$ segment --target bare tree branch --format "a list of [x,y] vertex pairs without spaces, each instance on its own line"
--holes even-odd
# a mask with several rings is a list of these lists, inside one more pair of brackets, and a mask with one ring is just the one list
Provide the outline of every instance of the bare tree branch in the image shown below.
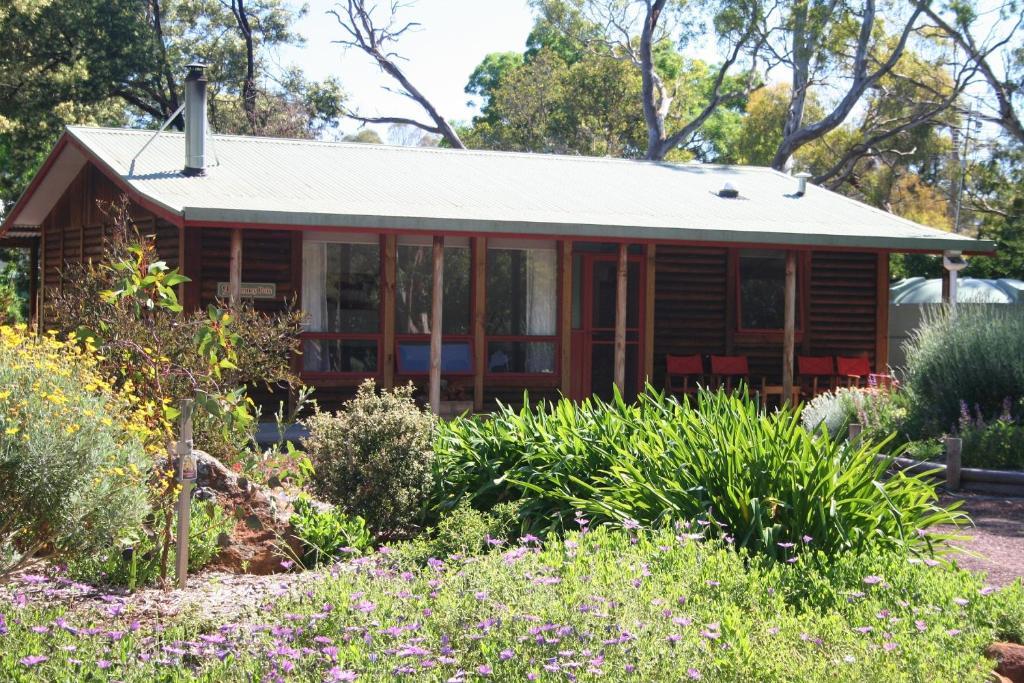
[[237,22],[240,33],[245,44],[246,54],[246,69],[241,89],[242,93],[243,106],[252,134],[257,134],[258,128],[256,109],[256,101],[257,97],[255,77],[255,55],[253,33],[250,25],[248,13],[244,5],[244,0],[230,0],[230,9]]
[[990,56],[1007,44],[1024,25],[1024,16],[1018,14],[1017,18],[1003,39],[992,44],[979,46],[966,27],[958,27],[947,21],[925,0],[915,0],[917,11],[922,12],[956,43],[977,66],[996,99],[998,116],[981,116],[986,120],[1002,126],[1005,131],[1024,144],[1024,124],[1019,113],[1014,107],[1013,96],[1018,87],[1007,79],[999,78],[990,62]]
[[[810,83],[809,72],[813,49],[809,49],[808,31],[794,30],[794,73],[793,102],[788,113],[782,139],[771,165],[778,170],[785,170],[795,152],[804,145],[823,136],[843,123],[867,90],[892,70],[904,53],[908,39],[915,30],[917,21],[922,11],[920,7],[916,7],[904,25],[896,44],[887,57],[873,71],[869,71],[870,47],[876,19],[875,0],[866,0],[853,60],[852,79],[843,96],[831,111],[818,121],[810,124],[802,124],[803,106]],[[798,17],[793,26],[801,25]]]
[[402,35],[418,26],[415,22],[400,24],[396,21],[396,15],[405,5],[397,0],[391,0],[386,17],[386,22],[380,25],[375,23],[373,15],[375,7],[367,4],[366,0],[348,0],[337,3],[337,8],[327,12],[334,16],[348,37],[333,41],[344,46],[358,49],[373,59],[381,70],[395,80],[401,87],[400,93],[415,101],[433,122],[433,127],[411,119],[396,117],[364,117],[348,113],[350,117],[365,123],[402,123],[415,126],[429,132],[440,134],[453,148],[465,149],[465,145],[453,128],[424,94],[415,87],[395,62],[401,58],[390,46],[396,44]]

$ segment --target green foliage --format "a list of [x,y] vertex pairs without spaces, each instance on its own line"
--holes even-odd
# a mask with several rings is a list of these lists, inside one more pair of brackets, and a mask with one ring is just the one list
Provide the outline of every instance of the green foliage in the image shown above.
[[1009,307],[981,306],[959,306],[955,313],[946,307],[936,307],[925,312],[923,322],[906,344],[906,383],[911,401],[911,415],[923,425],[923,434],[935,435],[954,430],[961,413],[961,400],[973,410],[977,406],[985,415],[998,414],[1005,399],[1017,400],[1024,395],[1024,317]]
[[303,544],[304,552],[300,560],[308,568],[314,568],[337,561],[351,555],[360,555],[372,549],[373,538],[361,517],[347,515],[337,507],[321,506],[313,502],[308,496],[302,495],[294,502],[294,515],[289,519],[296,538]]
[[0,249],[0,324],[15,324],[24,322],[28,313],[28,259],[25,250],[15,249]]
[[901,548],[914,552],[930,552],[945,534],[925,530],[936,524],[957,522],[962,516],[936,506],[935,488],[922,476],[886,475],[889,459],[879,455],[885,444],[864,440],[855,445],[803,430],[799,415],[788,411],[764,414],[755,402],[739,394],[701,390],[694,407],[671,400],[649,387],[636,404],[592,399],[576,404],[564,399],[553,405],[524,406],[518,413],[504,406],[489,418],[460,418],[441,426],[437,446],[438,509],[447,509],[466,499],[483,510],[502,500],[523,499],[522,517],[534,530],[554,530],[571,520],[575,510],[581,510],[598,523],[657,526],[693,520],[742,547],[783,559],[804,542],[828,554],[873,552],[880,548]]
[[324,499],[336,504],[347,514],[364,518],[371,531],[378,536],[408,531],[419,518],[432,483],[431,466],[434,455],[431,447],[436,421],[429,411],[419,408],[412,397],[415,388],[411,385],[378,392],[372,380],[367,380],[359,388],[356,396],[334,414],[318,412],[302,422],[310,432],[303,446],[311,457],[316,473],[312,482],[313,490]]
[[68,262],[62,275],[76,285],[57,291],[53,300],[54,326],[64,333],[76,332],[81,339],[92,338],[101,351],[105,370],[121,386],[134,386],[159,408],[155,416],[169,436],[171,423],[177,416],[177,400],[194,397],[197,401],[195,444],[230,465],[238,461],[240,451],[249,447],[257,424],[257,411],[245,388],[259,383],[269,387],[298,384],[298,378],[291,372],[290,358],[298,349],[301,314],[291,311],[268,316],[243,303],[232,310],[212,305],[205,311],[183,312],[175,288],[188,280],[168,267],[160,257],[151,238],[141,235],[130,219],[124,200],[112,206],[113,231],[98,262]]
[[[97,585],[123,587],[130,591],[156,583],[160,576],[161,550],[158,532],[152,528],[156,520],[150,520],[150,526],[134,528],[126,532],[112,544],[87,556],[80,556],[68,562],[68,573],[71,578]],[[193,499],[191,503],[189,535],[189,572],[197,572],[214,560],[221,549],[220,540],[223,534],[228,534],[234,526],[234,520],[214,503]]]
[[467,501],[463,501],[452,510],[442,513],[435,526],[411,540],[394,546],[401,565],[423,566],[430,558],[444,558],[452,556],[476,556],[498,547],[505,547],[517,537],[521,529],[520,506],[518,502],[500,503],[484,513],[474,508]]
[[[461,560],[449,558],[423,569],[395,570],[392,554],[373,554],[348,571],[335,572],[299,591],[267,601],[255,624],[225,624],[211,615],[202,624],[181,620],[124,632],[117,638],[84,636],[71,629],[94,625],[93,616],[31,600],[15,610],[6,609],[6,597],[0,592],[0,612],[8,612],[0,677],[7,681],[118,679],[130,683],[187,679],[199,681],[252,681],[284,677],[296,680],[392,680],[398,668],[432,662],[424,678],[446,681],[462,670],[501,681],[561,679],[569,672],[580,680],[682,680],[835,683],[839,681],[958,681],[984,683],[995,665],[982,654],[991,641],[1024,637],[1024,586],[1018,583],[999,591],[985,588],[982,577],[948,567],[909,563],[902,553],[845,556],[828,565],[800,560],[793,564],[769,562],[707,542],[695,542],[671,530],[635,534],[599,529],[536,547],[528,545]],[[30,667],[19,662],[32,655],[49,657]]]
[[96,551],[122,530],[138,524],[147,511],[147,478],[151,465],[145,453],[145,439],[133,407],[134,398],[114,390],[98,370],[94,354],[71,344],[34,336],[21,328],[0,327],[0,501],[0,579],[44,550],[55,558],[80,556]]
[[1024,470],[1024,399],[1019,400],[1015,406],[1008,398],[1004,403],[1000,414],[992,420],[986,421],[979,409],[975,409],[973,416],[967,404],[963,404],[958,433],[962,440],[962,462],[963,466],[995,469]]

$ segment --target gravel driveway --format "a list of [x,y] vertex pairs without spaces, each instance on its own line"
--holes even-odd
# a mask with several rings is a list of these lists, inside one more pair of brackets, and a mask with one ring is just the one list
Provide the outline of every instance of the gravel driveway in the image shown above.
[[977,555],[961,554],[955,559],[961,567],[987,572],[990,584],[1000,586],[1006,585],[1024,577],[1024,498],[1013,498],[962,493],[943,495],[942,504],[948,504],[956,500],[964,500],[963,510],[968,513],[975,524],[960,531],[970,539],[955,543]]

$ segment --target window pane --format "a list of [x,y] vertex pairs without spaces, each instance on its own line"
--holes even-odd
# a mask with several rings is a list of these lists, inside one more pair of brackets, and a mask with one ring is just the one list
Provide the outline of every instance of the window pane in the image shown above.
[[487,371],[494,373],[555,373],[555,342],[503,342],[488,343],[488,352]]
[[[740,271],[740,301],[741,327],[747,329],[780,329],[784,328],[785,253],[781,251],[751,251],[741,252],[739,265]],[[796,312],[799,317],[799,304]]]
[[[400,373],[429,373],[430,342],[414,342],[404,341],[398,343],[398,367]],[[441,369],[443,373],[467,373],[472,372],[472,356],[469,342],[444,342],[442,348]]]
[[303,346],[303,367],[306,372],[340,372],[373,373],[377,371],[378,355],[377,342],[373,340],[339,340],[305,339]]
[[489,335],[532,336],[550,336],[555,334],[557,322],[557,255],[554,249],[489,249],[487,255],[487,281],[486,285],[487,313],[486,329]]
[[[397,253],[396,292],[396,327],[399,334],[429,334],[433,279],[432,246],[399,245]],[[443,334],[468,334],[470,325],[470,250],[464,247],[445,247],[444,252],[442,327]]]
[[303,248],[303,309],[307,315],[307,330],[317,332],[345,332],[376,333],[379,329],[380,287],[380,260],[379,245],[330,243],[307,241]]

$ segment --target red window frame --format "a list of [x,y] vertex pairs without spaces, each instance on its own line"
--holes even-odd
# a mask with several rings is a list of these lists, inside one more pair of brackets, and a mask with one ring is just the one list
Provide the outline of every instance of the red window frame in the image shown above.
[[[303,367],[299,374],[301,379],[327,379],[350,378],[363,379],[372,378],[379,379],[383,373],[383,333],[382,329],[383,321],[383,296],[378,300],[378,320],[377,331],[368,333],[342,332],[310,332],[304,331],[299,335],[303,353],[301,360]],[[373,372],[331,371],[307,371],[304,366],[305,358],[304,349],[306,340],[350,341],[371,340],[376,341],[377,359],[377,369]],[[381,243],[382,238],[378,238],[378,287],[382,287],[384,270],[384,249]],[[369,244],[366,242],[336,242],[322,241],[328,244]],[[310,242],[318,242],[314,238]]]
[[[734,296],[736,311],[736,334],[776,334],[780,335],[784,334],[784,327],[774,328],[751,328],[743,327],[742,322],[743,318],[742,311],[742,252],[748,249],[735,249],[735,292]],[[803,335],[806,319],[806,311],[801,310],[804,304],[801,294],[801,280],[803,273],[801,263],[802,259],[798,256],[796,263],[796,280],[795,284],[796,296],[796,317],[798,322],[795,327],[795,334]],[[785,256],[786,250],[770,249],[750,249],[756,251],[765,251],[780,252]]]
[[[442,320],[442,345],[452,342],[468,343],[470,351],[470,370],[463,372],[442,371],[443,376],[464,377],[473,376],[475,371],[476,350],[474,347],[472,329],[475,312],[475,279],[473,275],[475,268],[475,256],[471,243],[465,246],[444,244],[444,249],[468,249],[470,256],[470,303],[469,332],[456,334],[444,334]],[[410,371],[402,368],[400,362],[399,346],[404,342],[430,343],[430,334],[414,333],[400,333],[396,331],[395,337],[394,361],[396,374],[403,377],[423,377],[429,375],[429,369],[424,371]],[[403,246],[399,241],[395,249],[396,268],[396,274],[399,249]],[[397,317],[397,305],[394,313]],[[396,321],[396,330],[398,326]]]
[[[552,372],[493,372],[485,361],[484,365],[484,378],[493,380],[538,378],[542,379],[561,378],[561,346],[564,342],[559,334],[562,317],[562,276],[563,262],[560,251],[565,248],[565,243],[556,241],[555,247],[556,259],[556,309],[555,313],[556,331],[555,335],[491,335],[486,332],[486,322],[484,327],[483,346],[481,353],[485,354],[486,361],[489,346],[491,342],[524,342],[553,343],[555,357]],[[486,291],[487,279],[487,264],[486,251],[491,249],[500,250],[514,250],[516,247],[493,247],[487,242],[483,267],[484,273],[483,280]]]

